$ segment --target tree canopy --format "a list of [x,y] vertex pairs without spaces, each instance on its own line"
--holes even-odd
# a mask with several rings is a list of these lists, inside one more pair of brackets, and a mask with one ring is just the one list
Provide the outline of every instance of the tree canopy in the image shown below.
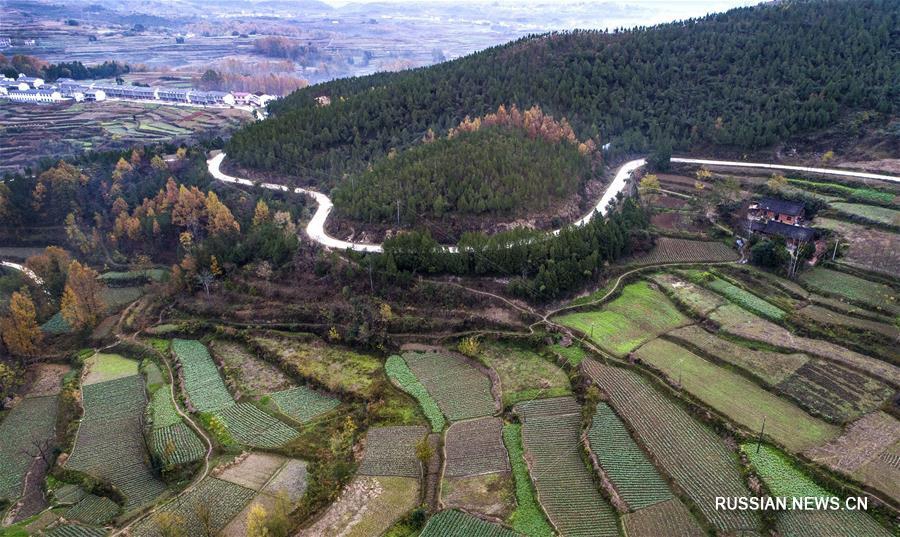
[[[844,108],[863,108],[886,112],[896,110],[900,93],[900,64],[897,60],[894,31],[900,24],[900,5],[894,0],[814,1],[777,2],[648,28],[614,32],[580,31],[534,36],[428,68],[338,80],[302,89],[270,105],[271,118],[237,131],[228,145],[229,155],[245,165],[333,183],[345,173],[362,170],[368,162],[417,142],[430,129],[440,134],[457,125],[466,115],[479,116],[504,103],[526,108],[538,103],[548,114],[568,118],[579,137],[612,142],[612,151],[636,151],[671,143],[675,149],[712,144],[742,148],[760,148],[798,132],[820,128],[833,122]],[[331,104],[323,107],[315,99],[327,95]]]

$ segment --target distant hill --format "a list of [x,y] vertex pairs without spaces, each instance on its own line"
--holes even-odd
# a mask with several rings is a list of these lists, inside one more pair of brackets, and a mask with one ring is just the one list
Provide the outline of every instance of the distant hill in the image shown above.
[[[900,3],[896,0],[799,0],[738,9],[698,19],[617,33],[586,31],[535,36],[427,68],[334,81],[302,89],[271,106],[272,118],[237,131],[228,146],[229,155],[246,166],[296,175],[302,174],[330,185],[345,173],[359,171],[372,159],[416,143],[430,127],[440,135],[468,115],[481,115],[501,104],[539,105],[550,115],[569,118],[579,138],[591,137],[624,152],[643,150],[656,143],[671,141],[677,149],[710,144],[749,149],[764,147],[793,134],[831,125],[846,107],[889,112],[900,107],[900,66],[896,30],[900,25]],[[317,106],[315,96],[330,96],[330,106]]]

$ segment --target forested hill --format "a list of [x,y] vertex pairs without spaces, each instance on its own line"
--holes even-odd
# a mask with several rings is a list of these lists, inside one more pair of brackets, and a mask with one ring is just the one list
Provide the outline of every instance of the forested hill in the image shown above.
[[[569,118],[579,137],[600,137],[622,151],[642,150],[650,143],[671,140],[677,148],[709,143],[746,148],[762,147],[793,133],[829,125],[845,107],[890,111],[900,107],[900,0],[789,1],[750,8],[742,8],[704,18],[618,33],[583,31],[532,37],[432,67],[335,81],[303,89],[270,106],[274,117],[236,132],[228,147],[229,155],[249,167],[333,179],[350,170],[360,169],[372,158],[417,142],[430,127],[440,134],[467,115],[478,116],[504,103],[526,108],[538,103],[547,114]],[[318,107],[314,98],[328,95],[331,105]]]
[[428,138],[420,145],[375,161],[366,171],[355,174],[340,183],[332,193],[338,215],[369,223],[389,223],[400,217],[403,224],[415,224],[418,219],[440,220],[447,215],[525,215],[532,211],[550,208],[558,200],[571,197],[589,178],[594,166],[599,165],[599,156],[592,142],[579,142],[568,124],[544,115],[538,106],[522,112],[515,107],[501,107],[496,113],[466,121],[452,130],[447,137]]

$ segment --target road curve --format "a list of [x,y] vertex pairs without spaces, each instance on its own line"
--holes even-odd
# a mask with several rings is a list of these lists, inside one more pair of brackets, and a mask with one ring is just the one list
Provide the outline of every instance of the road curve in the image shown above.
[[20,264],[8,261],[0,261],[0,265],[22,272],[30,279],[39,286],[43,284],[42,280],[35,272],[28,268]]
[[[323,193],[298,187],[293,190],[286,186],[270,183],[258,183],[247,179],[230,176],[219,170],[226,155],[222,152],[207,161],[210,174],[216,179],[224,182],[308,195],[319,204],[316,211],[306,228],[306,233],[310,239],[329,248],[362,252],[383,252],[381,244],[344,241],[328,235],[323,227],[333,207],[332,201]],[[743,167],[805,172],[848,177],[900,182],[900,177],[855,171],[774,164],[687,158],[671,158],[671,162],[715,166]],[[633,172],[647,164],[645,159],[635,159],[622,165],[594,208],[573,225],[582,226],[589,222],[598,211],[602,216],[606,214],[608,205],[626,186]],[[455,246],[444,246],[446,250],[452,252],[457,251]],[[558,229],[549,233],[560,234]]]

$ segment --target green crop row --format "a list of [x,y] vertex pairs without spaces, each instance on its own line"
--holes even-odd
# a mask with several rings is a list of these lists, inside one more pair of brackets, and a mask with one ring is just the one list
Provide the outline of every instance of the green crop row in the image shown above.
[[385,369],[387,375],[405,391],[417,400],[430,423],[433,431],[438,432],[442,431],[445,425],[445,419],[438,405],[425,388],[412,372],[401,356],[393,355],[387,359]]

